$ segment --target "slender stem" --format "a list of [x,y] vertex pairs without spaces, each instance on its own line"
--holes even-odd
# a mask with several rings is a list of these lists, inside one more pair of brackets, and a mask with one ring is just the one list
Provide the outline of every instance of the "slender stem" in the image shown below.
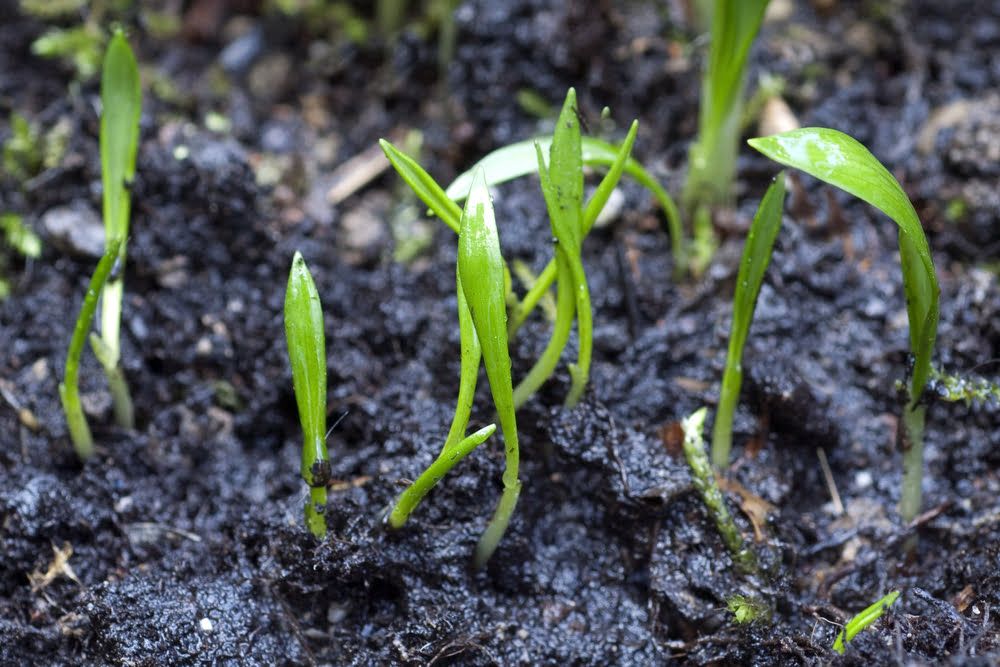
[[[576,298],[576,310],[578,337],[578,358],[576,364],[570,364],[571,387],[565,401],[565,406],[570,409],[576,405],[584,393],[589,377],[592,352],[593,332],[591,302],[585,274],[579,252],[572,255],[567,251],[566,263],[570,266]],[[561,247],[559,251],[564,252]]]
[[507,474],[505,473],[504,489],[494,515],[480,539],[477,546],[474,558],[474,567],[479,568],[483,567],[495,551],[507,528],[511,517],[515,509],[522,486],[520,481],[515,480],[511,485],[507,481]]
[[545,267],[521,301],[519,306],[511,312],[510,320],[508,326],[508,335],[512,337],[523,324],[542,298],[549,290],[555,280],[557,273],[556,262],[554,257]]
[[317,538],[321,539],[325,538],[327,531],[327,526],[325,518],[325,510],[327,502],[327,490],[326,485],[310,487],[310,498],[306,501],[304,509],[305,523],[312,534]]
[[460,461],[491,436],[496,430],[496,424],[490,424],[467,437],[441,453],[437,458],[400,496],[390,514],[388,519],[390,527],[399,528],[403,526],[412,512],[432,488]]
[[80,360],[85,340],[96,310],[99,296],[115,263],[121,243],[121,239],[111,239],[108,243],[104,254],[99,262],[91,279],[75,326],[68,350],[64,378],[59,388],[60,396],[73,444],[81,460],[85,460],[93,454],[93,439],[80,403],[78,380]]
[[[724,373],[718,406],[714,422],[711,455],[713,465],[718,469],[724,469],[729,463],[732,440],[732,427],[734,414],[738,401],[742,380],[742,371],[741,360],[737,358],[731,364],[728,358]],[[734,353],[730,349],[730,359]]]
[[754,554],[746,545],[728,510],[713,469],[709,463],[702,437],[702,431],[707,411],[704,407],[683,420],[682,425],[684,433],[683,449],[692,474],[692,481],[714,521],[722,539],[738,567],[745,571],[752,571],[756,568]]
[[481,358],[481,348],[459,275],[456,270],[456,286],[460,337],[461,359],[460,384],[455,412],[446,441],[442,449],[442,454],[458,444],[464,439],[470,416],[476,388]]
[[116,423],[123,428],[134,429],[134,409],[128,386],[122,370],[119,364],[119,357],[108,345],[104,339],[91,332],[90,339],[91,347],[103,369],[109,384]]
[[903,481],[899,509],[902,519],[907,523],[911,522],[920,512],[922,500],[923,458],[925,416],[926,410],[925,406],[916,406],[911,402],[904,410],[902,422],[903,428],[902,437],[903,459]]
[[519,409],[542,385],[552,374],[568,341],[575,314],[575,292],[569,271],[569,267],[565,265],[565,259],[557,253],[559,271],[566,277],[557,281],[557,318],[548,344],[530,371],[514,389],[514,408]]

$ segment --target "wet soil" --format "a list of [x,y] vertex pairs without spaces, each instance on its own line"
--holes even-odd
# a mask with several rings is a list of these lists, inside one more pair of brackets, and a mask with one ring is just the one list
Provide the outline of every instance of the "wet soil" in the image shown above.
[[[357,664],[565,665],[706,664],[994,664],[1000,660],[1000,425],[995,405],[948,404],[929,398],[924,515],[907,527],[896,514],[901,464],[894,444],[906,368],[907,333],[894,227],[871,210],[796,176],[750,338],[728,495],[738,524],[758,554],[762,572],[749,578],[734,567],[692,486],[677,440],[677,421],[717,397],[741,235],[775,167],[746,153],[741,157],[739,203],[726,239],[705,277],[676,284],[661,218],[641,189],[623,184],[624,205],[612,226],[594,231],[584,247],[596,323],[594,368],[585,401],[573,411],[560,407],[569,381],[564,367],[520,413],[524,491],[506,538],[484,572],[470,569],[470,555],[499,494],[503,452],[491,441],[461,463],[397,533],[382,529],[378,515],[432,459],[448,428],[458,377],[453,234],[435,222],[431,244],[407,265],[393,261],[392,218],[407,200],[390,172],[331,207],[325,199],[337,167],[384,136],[422,130],[424,163],[444,183],[485,151],[547,128],[514,100],[519,90],[534,90],[553,106],[575,84],[592,131],[617,135],[598,119],[606,104],[618,129],[637,116],[642,125],[635,153],[677,191],[696,117],[699,44],[678,3],[564,3],[553,0],[461,3],[455,58],[439,78],[433,40],[405,31],[393,50],[352,44],[244,3],[207,22],[213,2],[191,2],[182,37],[157,41],[130,14],[139,58],[162,86],[146,93],[126,288],[123,361],[139,414],[135,432],[115,430],[99,366],[85,354],[82,387],[99,454],[82,466],[73,454],[56,396],[67,340],[95,258],[45,229],[44,218],[55,207],[100,211],[95,82],[73,84],[69,68],[31,56],[30,43],[46,27],[5,2],[0,30],[0,116],[15,109],[47,128],[62,119],[71,130],[61,163],[25,183],[4,180],[1,203],[42,233],[46,249],[38,262],[16,264],[15,294],[0,305],[0,664]],[[767,22],[751,70],[785,76],[787,100],[803,124],[840,127],[870,145],[911,193],[929,235],[942,285],[938,366],[995,378],[1000,346],[996,186],[1000,75],[1000,2],[875,3],[778,3],[792,12]],[[280,317],[287,270],[296,248],[310,262],[326,311],[330,421],[345,415],[328,437],[333,466],[328,539],[317,543],[301,525],[304,486],[297,474],[300,437]],[[498,188],[495,202],[505,254],[540,269],[552,252],[538,183],[527,179]],[[893,588],[904,593],[882,621],[852,641],[844,658],[830,650],[841,623]],[[547,340],[550,324],[538,313],[512,342],[515,376],[526,371]],[[737,593],[760,600],[770,618],[739,626],[725,605]],[[473,414],[474,426],[492,419],[484,381]],[[842,507],[834,504],[817,455],[826,455]],[[228,134],[204,128],[212,110],[230,120]],[[902,546],[914,534],[920,542],[910,558]]]

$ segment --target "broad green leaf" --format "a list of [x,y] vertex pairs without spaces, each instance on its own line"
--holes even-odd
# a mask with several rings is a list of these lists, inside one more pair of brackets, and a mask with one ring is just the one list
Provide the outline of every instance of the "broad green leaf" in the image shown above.
[[931,355],[937,332],[939,288],[928,244],[915,209],[895,178],[862,144],[844,133],[826,128],[803,128],[789,132],[748,140],[750,145],[768,157],[782,164],[799,169],[823,181],[840,188],[877,208],[890,217],[899,226],[899,243],[903,278],[910,329],[910,345],[916,360],[910,390],[911,404],[918,400],[929,376]]
[[900,591],[896,590],[891,592],[852,618],[838,635],[833,646],[833,650],[842,656],[845,652],[845,643],[850,641],[860,632],[865,629],[881,617],[885,612],[900,596]]
[[326,434],[326,405],[327,373],[322,305],[309,269],[300,253],[296,251],[292,264],[287,285],[284,308],[284,320],[289,358],[292,370],[294,390],[304,437],[301,467],[302,478],[312,486],[314,482],[314,465],[327,461]]
[[762,199],[749,231],[742,256],[736,283],[728,351],[719,404],[713,431],[712,457],[714,465],[719,468],[725,467],[728,463],[731,446],[732,422],[742,383],[742,356],[752,321],[756,303],[766,270],[770,262],[774,243],[781,226],[785,191],[785,174],[782,170],[774,180]]

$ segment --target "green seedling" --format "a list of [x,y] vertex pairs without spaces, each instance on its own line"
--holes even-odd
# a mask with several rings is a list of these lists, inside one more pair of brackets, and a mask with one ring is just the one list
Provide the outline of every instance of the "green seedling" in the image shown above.
[[[446,196],[460,202],[468,191],[474,171],[482,166],[488,175],[490,187],[536,173],[538,169],[535,144],[539,144],[544,152],[551,149],[552,137],[546,136],[514,143],[491,152],[454,180],[447,188]],[[675,276],[681,276],[686,269],[686,255],[684,234],[679,211],[673,199],[652,175],[634,158],[628,156],[621,170],[650,192],[663,210],[667,223],[671,244]],[[581,158],[584,166],[613,168],[618,161],[622,148],[592,137],[581,136]],[[584,217],[585,238],[611,193],[612,187],[603,200],[592,199],[585,210]],[[544,269],[532,291],[543,295],[556,279],[556,263],[553,259]],[[524,323],[537,301],[529,302],[530,293],[523,298],[521,310],[512,313],[509,330],[512,334]],[[633,131],[637,131],[637,121],[634,121],[622,146],[630,141]]]
[[105,56],[101,84],[102,112],[100,126],[100,149],[102,169],[103,211],[106,240],[121,239],[117,272],[110,277],[103,290],[101,302],[101,334],[89,336],[92,348],[107,376],[112,395],[115,418],[119,426],[130,429],[134,427],[134,414],[130,393],[120,365],[120,331],[127,243],[130,214],[130,186],[135,175],[141,107],[141,88],[136,60],[122,31],[117,30],[111,40]]
[[732,596],[727,599],[727,608],[733,615],[734,620],[740,625],[769,620],[771,615],[771,610],[762,600],[744,595],[738,594]]
[[325,508],[327,501],[327,484],[330,479],[330,465],[326,444],[326,405],[327,373],[322,305],[309,269],[300,253],[296,251],[290,270],[284,305],[284,319],[288,351],[297,405],[304,436],[301,463],[301,476],[310,489],[310,496],[305,505],[304,513],[306,526],[315,537],[322,539],[326,534]]
[[506,530],[520,494],[521,483],[518,477],[519,459],[519,444],[515,414],[507,331],[505,268],[501,253],[494,211],[484,173],[480,171],[473,180],[461,220],[458,249],[458,276],[478,338],[493,400],[504,435],[506,462],[503,478],[503,492],[495,513],[477,546],[475,560],[477,567],[483,566],[496,549]]
[[891,592],[852,618],[838,635],[832,647],[834,651],[841,655],[845,653],[845,644],[850,641],[860,632],[865,629],[881,617],[885,612],[900,596],[900,591],[896,590]]
[[681,421],[684,436],[683,447],[686,459],[692,471],[692,482],[702,499],[735,563],[741,570],[749,572],[756,569],[756,560],[752,552],[746,545],[729,512],[715,476],[714,469],[709,463],[702,434],[708,408],[703,407]]
[[79,316],[76,322],[67,354],[64,378],[59,387],[60,398],[74,447],[80,459],[84,461],[93,455],[94,448],[92,435],[81,405],[78,381],[80,360],[87,335],[96,310],[99,296],[108,279],[117,260],[122,239],[113,239],[107,245],[104,253],[90,281]]
[[101,50],[107,35],[92,21],[86,22],[69,28],[51,28],[33,42],[31,46],[32,53],[43,58],[65,60],[75,69],[77,80],[89,80],[98,72],[101,61]]
[[697,275],[706,268],[717,244],[711,218],[711,208],[731,203],[742,112],[745,71],[750,48],[759,30],[769,0],[715,0],[710,22],[711,42],[702,85],[698,137],[690,148],[688,174],[682,199],[686,215],[693,223],[693,244],[690,256],[692,271]]
[[[30,260],[36,259],[40,256],[42,247],[41,240],[23,221],[22,216],[12,213],[0,214],[0,259],[0,300],[6,299],[10,295],[11,286],[6,275],[11,263],[11,254],[19,255],[24,258]],[[7,253],[6,248],[12,249],[13,253]]]
[[909,383],[907,404],[903,410],[901,436],[904,475],[899,511],[904,521],[912,521],[920,511],[922,491],[924,430],[926,408],[921,398],[930,376],[931,360],[939,317],[939,287],[928,244],[914,207],[894,177],[861,143],[839,131],[823,128],[805,128],[798,130],[750,140],[748,144],[768,157],[784,165],[799,169],[868,203],[889,216],[899,227],[898,239],[902,274],[909,324],[909,340],[914,363]]
[[[538,170],[555,243],[557,291],[557,313],[552,335],[545,349],[534,366],[514,390],[514,408],[522,406],[552,374],[567,343],[574,318],[577,320],[579,344],[577,363],[570,366],[571,386],[566,402],[567,407],[574,406],[582,395],[588,379],[592,345],[592,316],[588,286],[581,258],[583,231],[583,180],[580,129],[574,89],[570,89],[558,119],[550,148],[550,163],[547,167],[540,144],[535,145]],[[621,152],[627,157],[627,149]]]
[[712,462],[719,469],[728,465],[732,441],[732,424],[742,382],[742,357],[763,278],[770,261],[773,245],[781,226],[783,205],[785,196],[784,172],[780,172],[771,184],[760,204],[749,231],[742,256],[736,283],[728,351],[718,407],[713,429]]

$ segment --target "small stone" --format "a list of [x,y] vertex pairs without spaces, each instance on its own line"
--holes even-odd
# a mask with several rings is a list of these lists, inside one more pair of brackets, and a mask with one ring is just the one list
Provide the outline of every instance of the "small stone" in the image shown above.
[[344,259],[352,264],[360,264],[377,257],[381,245],[386,235],[385,221],[370,206],[364,205],[347,212],[340,221],[340,244],[344,251]]
[[213,631],[214,627],[212,621],[206,617],[199,620],[199,629],[203,632],[208,633]]
[[100,258],[104,252],[105,236],[103,223],[97,213],[83,202],[77,202],[68,206],[61,206],[49,210],[42,216],[41,226],[47,241],[64,252],[81,257]]
[[283,53],[273,53],[264,57],[251,69],[248,79],[249,87],[255,98],[266,100],[277,100],[282,97],[295,77],[291,76],[292,64],[290,57]]

